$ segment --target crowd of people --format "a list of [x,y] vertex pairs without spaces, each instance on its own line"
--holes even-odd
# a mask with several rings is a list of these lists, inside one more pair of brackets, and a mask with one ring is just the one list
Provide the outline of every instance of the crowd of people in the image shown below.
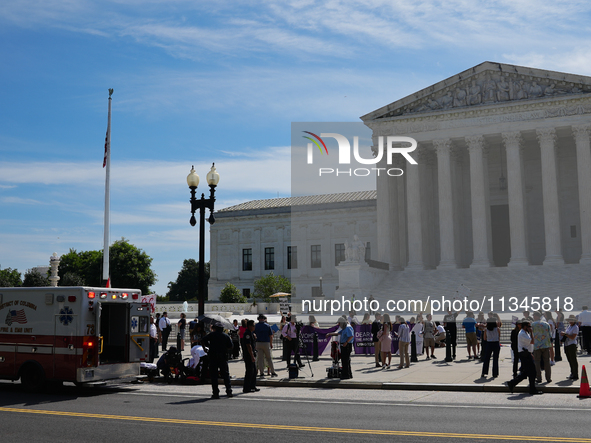
[[[458,325],[465,330],[468,359],[479,359],[483,363],[481,377],[488,377],[492,362],[492,379],[499,377],[499,361],[502,321],[495,312],[473,314],[468,310],[462,322],[458,321],[459,312],[447,311],[441,323],[433,320],[431,314],[420,314],[407,320],[396,314],[393,323],[389,314],[376,313],[373,320],[367,312],[360,323],[354,311],[337,319],[338,329],[326,335],[336,337],[342,367],[340,375],[341,379],[352,379],[351,360],[355,337],[353,326],[357,324],[370,325],[375,352],[375,366],[388,370],[392,363],[392,338],[398,337],[399,369],[410,368],[410,348],[413,334],[416,356],[426,355],[427,360],[436,359],[435,348],[450,344],[452,359],[456,358]],[[223,325],[214,323],[207,328],[197,320],[187,323],[184,312],[177,324],[180,336],[180,350],[184,350],[185,332],[189,329],[192,358],[190,364],[196,365],[204,355],[208,356],[208,367],[212,381],[213,398],[219,398],[218,375],[224,380],[227,395],[232,396],[227,360],[238,358],[241,352],[245,367],[243,393],[256,392],[257,371],[259,377],[277,377],[272,356],[274,332],[279,329],[283,347],[283,359],[289,368],[293,353],[293,364],[302,367],[299,336],[301,324],[296,322],[295,315],[283,316],[277,328],[268,324],[266,315],[258,315],[258,321],[243,319],[240,325],[234,319],[234,326],[225,333]],[[552,381],[552,368],[555,364],[554,342],[557,338],[563,343],[564,351],[570,367],[570,380],[578,380],[577,339],[582,330],[582,347],[591,355],[591,313],[585,305],[579,316],[570,315],[566,320],[562,312],[556,310],[556,317],[550,312],[523,312],[523,318],[517,321],[511,332],[511,348],[513,355],[513,378],[506,383],[511,392],[522,381],[528,378],[530,395],[540,394],[535,383],[542,383],[542,370],[547,383]],[[162,344],[162,351],[166,351],[172,323],[165,312],[151,319],[151,358],[158,356],[158,343]],[[310,315],[308,325],[318,329],[318,321]]]

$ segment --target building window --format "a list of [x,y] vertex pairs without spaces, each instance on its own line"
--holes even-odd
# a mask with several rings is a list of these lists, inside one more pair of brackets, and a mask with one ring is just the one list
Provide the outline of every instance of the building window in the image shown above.
[[311,268],[321,268],[321,245],[312,245],[311,248]]
[[368,242],[366,243],[365,256],[365,261],[370,260],[371,258],[371,246],[370,242]]
[[312,297],[321,297],[322,295],[319,286],[314,286],[310,289],[312,289]]
[[338,266],[340,262],[345,260],[345,245],[343,244],[335,244],[335,266]]
[[250,288],[243,288],[242,291],[244,297],[249,298],[250,298]]
[[287,268],[290,269],[297,269],[297,246],[288,246],[287,249]]
[[248,249],[243,249],[243,260],[242,267],[243,271],[251,271],[252,269],[252,249],[250,248]]
[[265,270],[274,270],[274,248],[272,247],[267,247],[269,248],[265,248]]

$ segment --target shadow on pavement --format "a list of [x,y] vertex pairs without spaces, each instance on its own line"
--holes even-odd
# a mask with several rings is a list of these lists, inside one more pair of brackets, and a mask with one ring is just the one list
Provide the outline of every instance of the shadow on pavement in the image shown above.
[[133,390],[133,385],[126,386],[86,387],[77,387],[70,384],[62,385],[49,383],[43,391],[35,393],[31,393],[24,391],[20,383],[0,382],[0,406],[4,407],[12,405],[34,406],[41,404],[48,404],[66,401],[71,401],[80,398],[88,398],[98,396],[114,394],[121,392]]

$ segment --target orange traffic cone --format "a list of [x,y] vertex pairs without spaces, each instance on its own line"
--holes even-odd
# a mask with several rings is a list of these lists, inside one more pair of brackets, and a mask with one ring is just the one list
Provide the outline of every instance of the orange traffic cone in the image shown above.
[[586,398],[591,397],[591,392],[589,383],[585,367],[583,364],[582,370],[581,379],[579,398]]

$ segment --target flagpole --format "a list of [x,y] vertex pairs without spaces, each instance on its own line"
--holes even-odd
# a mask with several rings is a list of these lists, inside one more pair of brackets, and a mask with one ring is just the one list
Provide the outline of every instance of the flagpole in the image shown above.
[[105,200],[104,223],[104,231],[103,276],[103,287],[110,287],[109,253],[110,225],[110,153],[111,131],[111,106],[113,89],[109,89],[108,110],[108,124],[106,137],[105,154],[106,179],[105,180]]

